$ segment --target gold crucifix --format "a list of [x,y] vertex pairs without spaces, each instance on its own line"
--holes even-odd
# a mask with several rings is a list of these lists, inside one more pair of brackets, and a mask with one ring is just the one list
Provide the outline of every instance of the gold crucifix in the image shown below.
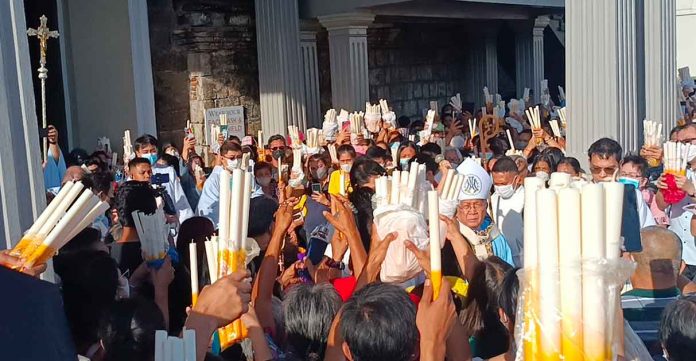
[[58,31],[53,30],[49,30],[47,23],[47,18],[44,14],[40,18],[40,25],[37,29],[29,28],[26,33],[30,36],[35,36],[39,39],[40,47],[40,62],[42,66],[46,64],[47,42],[48,38],[57,38],[59,35]]

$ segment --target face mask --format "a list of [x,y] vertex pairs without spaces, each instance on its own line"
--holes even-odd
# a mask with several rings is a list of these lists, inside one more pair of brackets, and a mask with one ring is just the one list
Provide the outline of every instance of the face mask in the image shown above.
[[288,184],[290,187],[295,188],[302,186],[302,179],[300,178],[296,178],[292,179],[289,179]]
[[170,151],[165,152],[170,155],[178,158],[179,157],[179,153],[178,152],[174,150],[170,150]]
[[315,172],[313,172],[313,177],[314,175],[315,179],[322,179],[326,176],[327,172],[327,168],[323,168],[317,168]]
[[237,159],[231,160],[227,159],[227,167],[230,169],[237,169],[239,165],[239,160]]
[[259,177],[261,178],[256,178],[256,180],[260,186],[266,187],[270,184],[271,180],[271,177]]
[[687,153],[686,158],[688,161],[689,162],[693,161],[696,156],[696,146],[689,146],[688,149]]
[[549,178],[549,174],[546,172],[542,171],[538,171],[536,172],[535,173],[536,177],[541,179],[546,182]]
[[273,159],[277,160],[279,158],[285,158],[285,151],[280,149],[273,151],[272,154]]
[[151,165],[154,165],[156,162],[158,158],[157,154],[155,153],[150,153],[142,157],[146,159],[150,162]]
[[352,164],[341,164],[341,166],[340,167],[343,172],[348,173],[349,173],[352,167]]
[[399,160],[400,168],[403,170],[408,170],[410,161],[412,159],[408,158],[403,158]]
[[494,186],[495,192],[499,194],[503,199],[508,199],[512,197],[514,195],[515,191],[513,185],[509,184],[510,185]]
[[618,182],[623,184],[626,185],[630,185],[634,187],[635,189],[639,189],[640,185],[640,183],[638,180],[626,177],[620,177],[618,180]]

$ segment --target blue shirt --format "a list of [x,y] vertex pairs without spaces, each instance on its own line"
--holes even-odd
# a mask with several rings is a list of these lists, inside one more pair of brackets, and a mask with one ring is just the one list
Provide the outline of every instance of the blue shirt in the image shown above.
[[66,171],[66,164],[61,150],[59,148],[59,158],[57,161],[53,156],[51,151],[49,150],[48,154],[48,158],[46,162],[46,166],[44,169],[44,181],[46,189],[60,187],[64,176]]
[[[492,244],[492,248],[494,255],[500,258],[507,263],[514,267],[514,263],[511,249],[507,241],[502,233],[498,231],[498,236],[493,239]],[[487,215],[481,226],[476,230],[481,231],[485,230],[491,225],[492,221]]]
[[220,184],[220,174],[223,170],[223,166],[215,166],[209,177],[206,180],[199,199],[196,211],[196,215],[205,217],[209,219],[218,227],[219,215]]

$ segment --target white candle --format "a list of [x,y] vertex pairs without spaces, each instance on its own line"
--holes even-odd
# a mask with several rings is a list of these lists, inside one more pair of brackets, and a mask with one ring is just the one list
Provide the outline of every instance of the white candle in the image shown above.
[[340,195],[345,196],[346,194],[346,182],[345,177],[346,179],[345,171],[344,173],[341,169],[340,171],[339,186],[339,193]]
[[64,215],[69,206],[73,203],[85,186],[80,182],[76,182],[70,189],[61,203],[58,204],[56,208],[47,219],[45,223],[41,227],[38,232],[40,238],[46,237],[53,228]]
[[561,309],[562,349],[566,360],[582,360],[583,341],[582,326],[582,273],[580,256],[582,251],[581,240],[581,203],[579,190],[571,188],[558,190],[558,222],[562,237],[559,243],[560,285],[575,285],[571,287],[564,287],[560,295]]
[[401,173],[400,186],[400,194],[399,198],[401,204],[410,205],[410,203],[409,203],[412,198],[408,196],[408,180],[410,175],[410,171],[402,171]]
[[[606,320],[605,313],[606,302],[605,291],[601,277],[595,273],[583,268],[582,292],[583,340],[585,359],[592,360],[604,360],[606,356]],[[583,187],[581,196],[582,232],[582,256],[583,262],[604,258],[606,249],[604,238],[605,234],[605,196],[602,184],[588,184]]]
[[230,196],[230,188],[231,178],[229,172],[224,169],[222,169],[220,173],[219,209],[218,230],[218,236],[221,242],[227,242],[230,236],[229,229]]
[[394,170],[392,174],[392,182],[391,195],[390,204],[395,205],[395,204],[399,204],[400,188],[400,182],[401,172],[397,170]]
[[439,212],[439,203],[437,191],[428,191],[428,205],[429,225],[430,247],[431,279],[433,286],[433,299],[437,299],[439,295],[442,277],[441,268],[441,254],[440,235]]
[[451,187],[452,181],[455,174],[455,170],[451,169],[448,169],[446,173],[443,185],[441,188],[441,198],[444,199],[448,199],[449,191]]
[[241,223],[242,227],[241,236],[241,248],[245,250],[247,249],[247,238],[249,218],[249,211],[251,194],[252,180],[252,176],[251,172],[245,171],[244,174],[244,181],[242,199],[242,209],[241,216],[242,218]]
[[86,189],[70,208],[64,216],[47,236],[43,243],[48,247],[53,247],[58,242],[60,242],[61,237],[64,237],[72,230],[67,228],[79,213],[85,208],[89,206],[94,195],[90,189]]
[[183,340],[177,337],[168,337],[168,348],[170,349],[169,353],[171,357],[168,361],[184,361],[184,345]]
[[67,238],[68,240],[73,238],[80,232],[92,223],[93,223],[96,218],[100,215],[104,214],[110,207],[109,203],[105,202],[98,202],[87,214],[80,222],[77,227],[74,228],[72,232]]
[[452,185],[451,185],[448,197],[449,200],[453,200],[457,199],[458,196],[464,181],[464,176],[460,174],[456,174],[454,177]]
[[184,351],[184,361],[196,361],[196,335],[195,330],[184,329],[183,333]]
[[91,224],[93,220],[88,220],[87,216],[94,208],[99,206],[100,202],[99,198],[93,194],[87,201],[75,214],[67,226],[64,234],[57,240],[55,245],[56,249],[60,249],[76,235],[80,232],[87,226]]
[[167,347],[167,338],[168,336],[166,330],[157,330],[155,334],[155,356],[154,361],[165,361],[165,351]]
[[525,269],[532,269],[537,267],[537,225],[536,221],[537,217],[537,207],[536,192],[544,187],[544,181],[535,177],[528,177],[524,179],[525,202],[524,213],[524,230],[523,228],[524,249],[523,260]]
[[192,306],[195,306],[197,299],[199,291],[198,276],[197,253],[197,246],[195,242],[190,243],[189,246],[190,271],[191,275],[191,286]]
[[556,192],[550,189],[541,189],[536,192],[536,205],[539,209],[543,209],[543,217],[536,217],[537,227],[538,257],[540,308],[540,315],[539,319],[543,335],[541,342],[542,358],[549,360],[558,359],[560,351],[561,339],[561,325],[557,313],[560,308],[560,290],[558,268],[559,259],[558,224],[558,206]]
[[263,132],[264,131],[260,130],[258,132],[257,146],[260,147],[262,147],[264,143],[263,138]]
[[62,187],[56,196],[53,200],[44,210],[26,233],[29,234],[33,234],[37,233],[44,224],[57,208],[59,204],[61,204],[69,192],[72,187],[74,186],[75,182],[69,181]]
[[606,247],[605,254],[607,259],[616,259],[620,256],[621,250],[621,234],[623,207],[624,185],[617,182],[603,182],[605,194],[606,224],[605,231]]
[[213,236],[211,241],[205,241],[206,258],[207,260],[210,282],[212,285],[217,279],[217,253],[214,248],[214,246],[217,242],[217,237]]
[[[230,218],[230,235],[229,240],[234,248],[234,250],[239,250],[241,245],[241,219],[240,214],[242,210],[242,196],[244,177],[243,171],[239,169],[235,169],[232,174],[232,186]],[[228,248],[232,248],[229,242],[228,243]]]

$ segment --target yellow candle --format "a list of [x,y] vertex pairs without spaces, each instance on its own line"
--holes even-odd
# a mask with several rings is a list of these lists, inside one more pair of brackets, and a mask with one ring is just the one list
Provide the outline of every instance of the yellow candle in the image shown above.
[[429,226],[430,248],[431,277],[433,289],[433,300],[437,299],[439,295],[442,275],[441,272],[441,254],[440,235],[439,212],[439,201],[437,191],[428,191],[428,204]]
[[[605,291],[601,277],[587,268],[583,266],[582,292],[583,342],[585,360],[592,361],[604,361],[606,356],[606,318],[604,312],[606,305]],[[605,240],[605,196],[602,184],[588,184],[583,187],[581,199],[582,233],[582,256],[583,262],[604,258],[606,249]]]
[[581,202],[579,189],[567,188],[559,191],[558,195],[559,207],[558,212],[559,228],[562,232],[562,238],[559,243],[560,285],[567,285],[560,294],[561,310],[561,320],[562,340],[561,347],[565,360],[572,361],[583,359],[582,350],[583,339],[582,328],[582,275],[580,255],[582,251],[581,242],[581,216],[580,212]]

